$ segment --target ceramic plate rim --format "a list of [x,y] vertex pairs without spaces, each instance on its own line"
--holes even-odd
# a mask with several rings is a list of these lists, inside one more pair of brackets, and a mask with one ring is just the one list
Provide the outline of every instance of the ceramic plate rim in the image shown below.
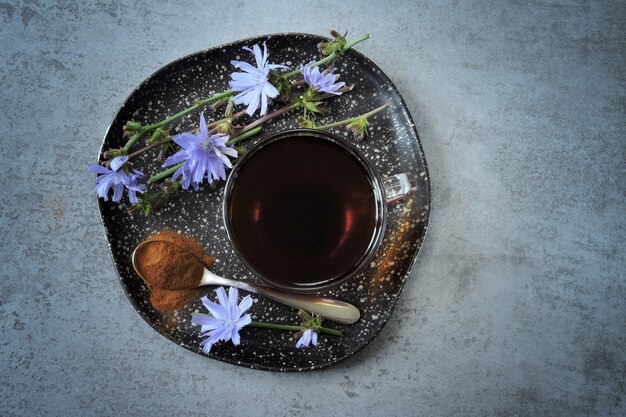
[[[344,361],[354,356],[360,352],[374,339],[378,336],[394,312],[399,298],[404,290],[405,284],[412,271],[427,235],[432,207],[432,200],[430,178],[428,167],[420,137],[411,114],[405,101],[395,84],[379,66],[361,52],[352,48],[344,53],[355,54],[380,73],[378,74],[388,81],[395,94],[400,100],[402,110],[406,115],[415,137],[426,178],[426,188],[425,197],[428,207],[426,215],[423,220],[424,228],[407,271],[401,278],[402,282],[401,288],[390,309],[389,315],[382,321],[379,328],[373,333],[371,338],[360,346],[351,354],[332,361],[327,361],[308,367],[290,367],[286,368],[261,365],[249,362],[222,357],[216,358],[209,356],[204,357],[230,364],[264,371],[283,372],[297,372],[324,369]],[[178,63],[216,50],[237,44],[271,39],[273,37],[303,37],[316,39],[321,41],[330,39],[320,35],[302,32],[278,32],[240,39],[197,51],[175,59],[152,72],[132,90],[118,107],[112,120],[106,129],[99,147],[97,161],[102,161],[102,150],[104,146],[113,122],[135,94],[139,90],[155,76],[161,72]],[[168,334],[161,333],[140,308],[134,298],[129,294],[129,290],[123,281],[120,266],[114,257],[111,245],[111,234],[105,223],[103,207],[105,203],[103,199],[97,198],[100,223],[105,232],[109,253],[114,265],[120,285],[133,308],[140,316],[155,332],[181,347],[195,354],[200,353],[185,344],[181,344]]]

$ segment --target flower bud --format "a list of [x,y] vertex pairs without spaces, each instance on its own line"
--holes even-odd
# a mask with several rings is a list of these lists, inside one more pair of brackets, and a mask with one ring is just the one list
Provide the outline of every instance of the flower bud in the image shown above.
[[302,128],[314,128],[316,127],[315,122],[303,116],[299,116],[297,120],[298,125]]
[[318,51],[323,54],[321,55],[327,56],[331,54],[336,50],[335,45],[333,42],[321,42],[317,44]]
[[164,161],[167,155],[167,154],[171,147],[171,143],[165,143],[160,146],[159,152],[156,159],[158,161]]
[[348,124],[346,127],[348,130],[352,131],[354,135],[356,140],[360,141],[364,139],[367,134],[367,130],[369,123],[366,118],[361,117]]
[[141,132],[142,128],[141,124],[132,120],[129,120],[123,127],[124,135],[127,136],[132,136],[136,134]]
[[223,99],[219,99],[210,105],[211,108],[215,110],[221,107],[226,104],[226,101]]
[[231,135],[233,131],[232,121],[229,119],[225,121],[217,124],[216,128],[217,132],[228,135]]
[[106,159],[112,159],[123,154],[123,150],[121,149],[109,149],[103,153],[103,158]]
[[228,100],[228,102],[225,109],[225,114],[224,112],[225,117],[231,117],[234,112],[235,106],[234,102],[234,98],[232,95]]
[[150,137],[149,141],[150,143],[154,143],[159,141],[165,138],[166,134],[166,133],[163,129],[159,128],[155,130]]
[[317,47],[322,54],[326,56],[330,55],[334,53],[340,54],[345,47],[346,43],[346,38],[347,32],[343,35],[334,30],[331,30],[330,33],[334,40],[335,41],[330,41],[318,43]]

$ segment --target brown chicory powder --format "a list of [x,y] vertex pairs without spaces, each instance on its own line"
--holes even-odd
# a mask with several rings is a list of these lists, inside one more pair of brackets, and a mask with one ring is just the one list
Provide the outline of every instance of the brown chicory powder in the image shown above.
[[202,277],[204,267],[210,267],[213,263],[213,258],[205,254],[201,245],[194,239],[169,230],[164,230],[151,236],[146,240],[154,243],[147,246],[145,250],[141,251],[135,261],[151,293],[150,300],[155,309],[162,312],[174,311],[182,307],[197,297],[202,290],[197,287]]

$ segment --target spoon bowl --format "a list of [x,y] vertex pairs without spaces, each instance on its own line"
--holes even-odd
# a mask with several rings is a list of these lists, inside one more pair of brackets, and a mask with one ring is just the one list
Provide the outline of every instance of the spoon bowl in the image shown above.
[[[235,287],[256,294],[261,295],[278,302],[295,308],[300,309],[323,316],[326,319],[339,323],[346,324],[355,324],[360,318],[360,313],[357,307],[349,303],[329,298],[305,294],[295,294],[273,288],[227,278],[217,275],[205,268],[197,287],[210,285],[215,286],[226,286]],[[136,247],[132,254],[132,263],[135,270],[142,280],[147,283],[148,281],[142,272],[138,260],[141,253],[147,249],[150,244],[157,242],[180,247],[174,243],[162,240],[151,240],[143,242]],[[188,256],[195,257],[190,252]],[[199,264],[201,262],[196,258]]]

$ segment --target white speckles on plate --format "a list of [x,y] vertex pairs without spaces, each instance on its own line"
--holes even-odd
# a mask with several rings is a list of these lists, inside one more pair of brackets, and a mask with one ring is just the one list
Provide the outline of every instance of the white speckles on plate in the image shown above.
[[[323,368],[353,355],[375,337],[390,316],[422,242],[428,222],[430,192],[426,164],[413,123],[404,102],[387,76],[362,54],[352,50],[344,54],[336,66],[342,81],[356,86],[350,94],[328,100],[331,113],[318,122],[328,123],[364,113],[387,102],[391,107],[373,119],[369,138],[354,145],[370,160],[379,176],[406,172],[421,180],[413,197],[398,202],[388,210],[387,231],[374,260],[354,278],[335,289],[321,294],[354,303],[361,310],[362,319],[354,325],[343,325],[327,322],[327,326],[341,329],[344,334],[341,338],[323,335],[317,348],[296,349],[294,333],[248,327],[241,331],[241,344],[221,343],[215,344],[209,357],[238,365],[258,369],[281,371],[299,371]],[[150,217],[128,215],[125,199],[122,204],[100,201],[100,209],[109,245],[122,285],[135,309],[155,330],[184,348],[201,354],[199,328],[190,323],[191,312],[204,309],[199,299],[174,313],[160,314],[150,307],[148,290],[132,268],[130,256],[135,246],[149,235],[165,228],[176,230],[200,241],[207,252],[216,258],[213,270],[218,274],[258,282],[236,257],[229,243],[223,226],[221,209],[223,188],[223,182],[214,188],[206,187],[198,192],[182,192],[178,198]],[[227,89],[232,59],[249,59],[250,55],[241,53],[241,47],[267,41],[271,61],[278,63],[291,62],[293,67],[320,57],[315,46],[325,38],[312,35],[296,34],[280,34],[235,42],[179,59],[154,73],[132,93],[116,116],[104,140],[102,150],[123,146],[122,125],[132,117],[140,123],[153,123],[181,110],[195,100]],[[299,324],[296,310],[256,296],[250,313],[258,320],[289,324]],[[263,136],[296,127],[296,112],[271,122],[263,131]],[[135,161],[135,167],[147,173],[157,173],[163,166],[146,153]],[[199,113],[193,113],[173,123],[177,133],[197,126]],[[353,142],[344,128],[338,127],[330,131]],[[219,114],[206,107],[205,114],[210,121]],[[213,288],[206,288],[205,293],[214,298]],[[260,139],[255,137],[248,146]]]

